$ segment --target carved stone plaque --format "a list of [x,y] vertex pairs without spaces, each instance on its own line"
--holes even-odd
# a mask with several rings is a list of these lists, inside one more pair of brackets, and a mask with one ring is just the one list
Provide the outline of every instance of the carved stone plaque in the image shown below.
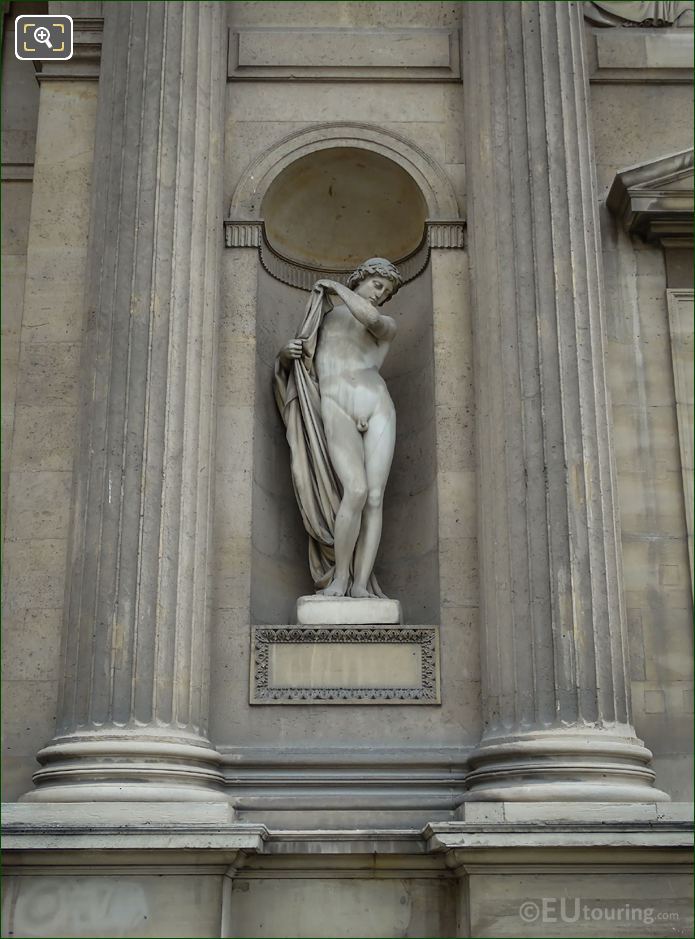
[[440,704],[438,626],[297,626],[252,626],[250,704]]

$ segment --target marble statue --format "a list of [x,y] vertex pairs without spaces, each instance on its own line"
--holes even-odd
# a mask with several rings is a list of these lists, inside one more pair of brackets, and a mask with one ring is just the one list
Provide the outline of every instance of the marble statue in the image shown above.
[[309,561],[316,592],[328,597],[385,597],[372,573],[381,535],[383,496],[394,452],[396,421],[394,406],[380,371],[396,332],[396,321],[378,309],[403,285],[401,275],[392,263],[382,258],[371,258],[359,266],[344,285],[331,280],[319,280],[313,287],[305,316],[294,339],[290,340],[276,359],[274,387],[276,400],[286,428],[291,454],[292,477],[297,500],[309,540]]
[[584,5],[584,16],[592,25],[603,26],[656,27],[674,26],[681,28],[693,28],[693,0],[641,0],[641,2],[630,2],[628,0],[588,0]]

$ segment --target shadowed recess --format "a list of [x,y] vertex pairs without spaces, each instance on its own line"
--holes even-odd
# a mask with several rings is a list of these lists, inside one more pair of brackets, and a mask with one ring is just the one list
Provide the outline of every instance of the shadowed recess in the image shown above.
[[398,261],[417,249],[422,239],[426,217],[426,203],[414,179],[393,161],[365,149],[337,147],[318,151],[297,160],[276,178],[266,194],[262,206],[268,240],[277,252],[295,262],[325,269],[351,270],[366,257],[377,255]]

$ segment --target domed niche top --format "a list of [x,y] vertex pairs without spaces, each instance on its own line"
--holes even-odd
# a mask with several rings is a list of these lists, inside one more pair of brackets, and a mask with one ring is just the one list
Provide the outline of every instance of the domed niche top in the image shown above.
[[318,151],[296,160],[273,181],[263,200],[262,209],[267,239],[274,250],[295,263],[325,270],[352,270],[368,256],[382,256],[394,261],[401,260],[417,249],[422,241],[426,217],[426,204],[414,179],[396,163],[378,154],[359,148],[331,148]]

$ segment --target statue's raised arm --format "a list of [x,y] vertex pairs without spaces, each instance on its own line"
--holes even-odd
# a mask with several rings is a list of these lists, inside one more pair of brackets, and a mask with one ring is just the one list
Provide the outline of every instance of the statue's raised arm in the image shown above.
[[334,281],[326,280],[319,280],[316,286],[322,286],[341,300],[356,319],[378,339],[387,339],[391,342],[395,335],[397,327],[393,319],[380,313],[374,304],[385,301],[381,299],[389,290],[389,281],[385,278],[372,278],[370,282],[370,291],[373,298],[367,299],[348,287]]
[[392,263],[379,257],[364,262],[343,285],[333,281],[318,280],[296,337],[288,342],[276,359],[275,398],[286,426],[291,451],[293,483],[303,521],[310,538],[308,554],[316,591],[328,596],[384,597],[372,573],[381,534],[383,497],[393,455],[396,425],[395,409],[380,370],[396,332],[396,321],[378,310],[402,285],[402,277]]

